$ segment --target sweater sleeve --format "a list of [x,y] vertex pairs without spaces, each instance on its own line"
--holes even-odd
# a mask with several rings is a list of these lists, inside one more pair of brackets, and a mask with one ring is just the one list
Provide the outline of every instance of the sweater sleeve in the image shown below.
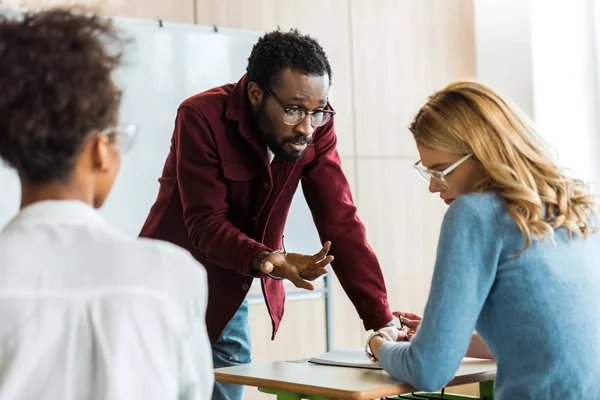
[[465,355],[478,319],[495,279],[503,243],[502,235],[494,207],[487,194],[470,194],[456,199],[447,212],[442,225],[431,288],[423,318],[417,333],[411,342],[384,343],[380,349],[379,358],[384,369],[398,380],[408,383],[420,390],[433,391],[442,388],[453,378]]

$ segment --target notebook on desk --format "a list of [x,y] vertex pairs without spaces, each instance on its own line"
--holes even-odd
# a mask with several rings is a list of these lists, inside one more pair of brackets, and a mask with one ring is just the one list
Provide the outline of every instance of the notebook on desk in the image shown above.
[[382,369],[382,368],[368,359],[364,352],[363,347],[358,349],[336,349],[315,357],[310,358],[308,361],[312,363],[325,365],[349,367],[375,369]]

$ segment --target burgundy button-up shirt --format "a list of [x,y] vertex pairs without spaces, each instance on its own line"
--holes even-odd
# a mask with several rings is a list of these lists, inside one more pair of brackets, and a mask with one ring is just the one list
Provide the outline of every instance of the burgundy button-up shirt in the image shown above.
[[[277,157],[270,163],[266,146],[261,140],[253,119],[246,90],[247,80],[244,76],[238,83],[221,86],[193,96],[182,103],[178,110],[170,151],[164,166],[158,196],[141,231],[141,236],[169,241],[186,249],[205,266],[208,276],[209,298],[206,316],[209,336],[215,343],[243,301],[255,276],[251,271],[251,260],[260,252],[281,248],[281,239],[293,196],[300,181],[321,239],[333,242],[329,253],[334,255],[333,269],[362,319],[366,329],[377,329],[393,319],[390,313],[384,280],[376,256],[367,242],[365,228],[357,216],[349,185],[341,168],[333,119],[328,124],[315,130],[312,141],[301,160],[287,163]],[[262,276],[262,289],[273,326],[273,339],[284,312],[285,291],[281,281]]]

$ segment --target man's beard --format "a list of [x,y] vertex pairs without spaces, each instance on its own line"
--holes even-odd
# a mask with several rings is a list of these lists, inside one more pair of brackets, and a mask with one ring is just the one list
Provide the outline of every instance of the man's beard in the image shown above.
[[286,143],[304,144],[309,145],[312,141],[312,137],[307,137],[301,134],[294,137],[286,137],[280,142],[277,141],[277,137],[274,131],[274,125],[264,112],[263,107],[260,108],[258,116],[260,132],[268,147],[275,156],[289,162],[301,160],[307,148],[300,152],[287,152],[283,149]]

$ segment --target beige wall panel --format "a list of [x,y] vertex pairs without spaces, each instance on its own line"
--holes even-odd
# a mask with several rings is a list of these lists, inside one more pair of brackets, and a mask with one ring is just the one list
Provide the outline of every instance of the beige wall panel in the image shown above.
[[[345,348],[360,347],[364,344],[363,337],[364,327],[353,305],[342,288],[334,272],[330,272],[332,287],[332,314],[333,336],[333,348]],[[356,174],[356,170],[357,164],[353,158],[347,157],[342,157],[342,166],[345,174],[350,184],[355,203],[359,202],[357,189]]]
[[365,334],[364,327],[353,305],[342,288],[335,274],[332,274],[332,302],[333,348],[358,348],[364,346]]
[[[252,358],[253,362],[284,360],[291,360],[308,357],[326,352],[325,313],[325,300],[310,300],[286,302],[285,314],[277,335],[275,341],[270,341],[272,328],[271,322],[265,304],[250,305],[249,313],[252,342]],[[252,400],[272,398],[272,395],[261,394],[254,388],[247,387],[245,397]]]
[[194,23],[194,0],[171,0],[167,1],[155,0],[90,0],[84,1],[62,0],[6,0],[1,2],[3,4],[34,8],[43,8],[61,5],[82,5],[105,15],[126,17],[148,19],[161,19],[167,21],[171,21],[187,23]]
[[[258,362],[282,360],[291,360],[308,357],[326,352],[325,319],[325,300],[306,300],[303,301],[286,302],[285,314],[277,335],[275,341],[271,341],[272,326],[265,304],[250,305],[249,312],[252,347],[252,362]],[[273,396],[264,394],[251,387],[246,387],[244,399],[249,400],[269,399]],[[285,288],[289,290],[295,289]]]
[[359,159],[358,187],[360,202],[359,211],[366,226],[368,237],[379,258],[385,278],[392,310],[407,311],[422,314],[426,301],[435,260],[436,250],[442,219],[447,207],[437,195],[429,193],[426,185],[412,169],[412,161],[396,160],[367,160]]
[[429,95],[451,81],[475,75],[475,67],[472,0],[379,0],[373,1],[351,0],[353,55],[355,75],[355,98],[357,143],[356,148],[357,156],[415,156],[416,152],[407,128],[414,115]]
[[315,355],[324,352],[326,348],[325,323],[325,303],[323,299],[313,300],[292,301],[286,303],[285,314],[276,337],[275,341],[271,341],[272,326],[265,304],[250,305],[250,312],[252,343],[252,358],[254,362],[285,360],[291,360]]
[[354,155],[354,142],[352,90],[349,16],[348,11],[347,0],[306,0],[301,2],[289,0],[197,0],[198,24],[214,25],[225,27],[263,31],[274,30],[279,26],[283,29],[296,28],[317,38],[326,51],[333,70],[333,84],[330,94],[332,105],[337,112],[336,123],[338,138],[338,149],[342,155]]

